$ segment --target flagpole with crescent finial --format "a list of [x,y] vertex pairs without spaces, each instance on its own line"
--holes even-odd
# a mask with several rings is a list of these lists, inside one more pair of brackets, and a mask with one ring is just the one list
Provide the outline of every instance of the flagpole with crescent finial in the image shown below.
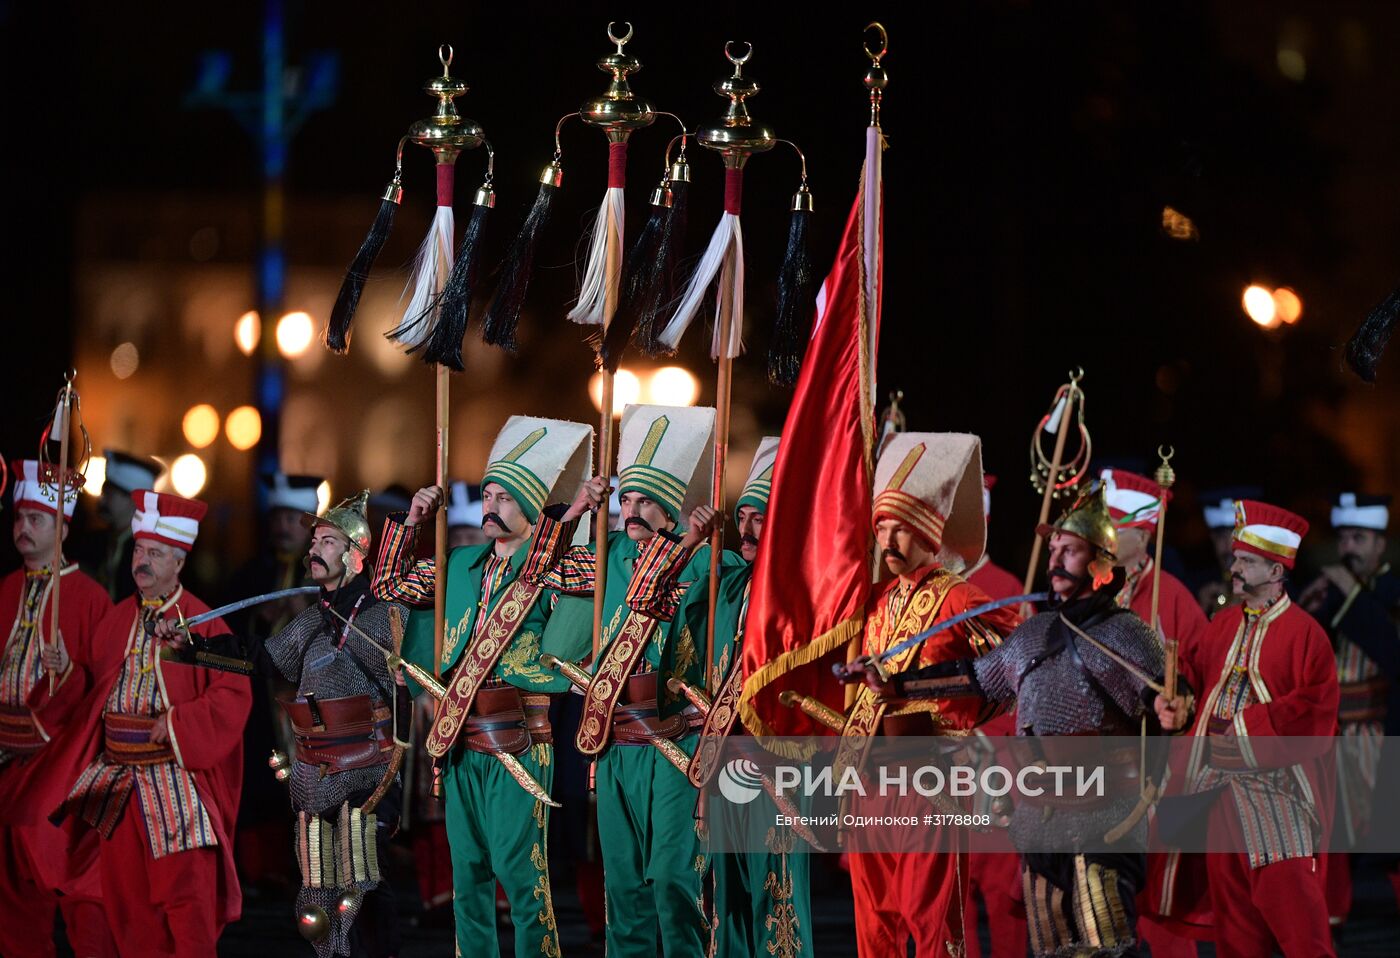
[[[1070,381],[1058,389],[1049,409],[1039,422],[1031,438],[1031,469],[1030,478],[1033,488],[1042,493],[1042,502],[1022,592],[1030,593],[1035,580],[1043,539],[1038,530],[1049,522],[1052,501],[1073,492],[1088,470],[1092,447],[1087,428],[1084,423],[1084,394],[1079,384],[1084,374],[1082,367],[1070,372]],[[1071,417],[1075,418],[1082,444],[1067,466],[1064,457]],[[1046,462],[1039,438],[1047,429],[1056,435],[1052,458]]]
[[1161,460],[1154,477],[1160,489],[1156,532],[1151,609],[1151,623],[1163,643],[1165,662],[1164,697],[1171,701],[1175,696],[1177,680],[1178,647],[1177,636],[1167,637],[1162,629],[1159,616],[1159,606],[1161,591],[1162,561],[1169,491],[1175,482],[1175,474],[1170,464],[1175,452],[1171,446],[1158,446],[1158,455]]
[[[50,648],[56,647],[59,641],[60,615],[60,598],[64,542],[65,504],[70,491],[68,482],[74,480],[71,492],[76,496],[90,456],[91,445],[87,431],[81,420],[78,394],[72,385],[77,370],[69,370],[65,375],[65,382],[59,393],[52,422],[40,440],[40,483],[47,481],[55,487],[55,538],[50,578],[51,582],[49,599],[50,625],[45,644]],[[79,458],[80,466],[75,475],[69,475],[70,434],[75,412],[83,441],[83,450]],[[50,463],[47,452],[51,440],[59,443],[59,458],[57,464]],[[48,670],[49,695],[55,692],[56,672]]]

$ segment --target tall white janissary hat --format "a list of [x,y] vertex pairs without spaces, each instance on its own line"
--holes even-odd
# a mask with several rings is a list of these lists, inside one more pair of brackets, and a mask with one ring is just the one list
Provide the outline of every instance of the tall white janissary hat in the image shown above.
[[679,520],[697,506],[708,503],[711,499],[715,408],[648,405],[631,405],[624,410],[621,422],[619,445],[619,495],[636,491],[656,501],[673,520]]
[[481,485],[496,483],[506,489],[517,501],[529,522],[533,524],[546,505],[571,499],[578,486],[589,478],[592,472],[593,430],[591,426],[567,421],[512,415],[499,433],[492,447]]
[[767,436],[762,439],[756,452],[740,497],[735,504],[734,508],[736,515],[739,508],[748,505],[762,513],[766,513],[771,492],[773,475],[779,446],[780,438],[775,436]]
[[881,453],[875,475],[875,495],[872,522],[878,523],[881,518],[895,518],[910,525],[936,550],[940,564],[956,571],[976,563],[985,550],[986,525],[983,512],[980,440],[976,435],[955,433],[905,433],[894,434]]

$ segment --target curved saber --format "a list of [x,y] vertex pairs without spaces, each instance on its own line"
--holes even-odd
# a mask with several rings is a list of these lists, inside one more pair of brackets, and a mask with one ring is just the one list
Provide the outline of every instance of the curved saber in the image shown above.
[[321,587],[313,585],[286,589],[243,599],[185,619],[183,623],[186,627],[193,627],[208,621],[248,608],[286,598],[319,593]]
[[[968,620],[1005,607],[1025,603],[1038,603],[1050,597],[1050,592],[1038,592],[995,600],[975,607],[939,622],[933,627],[909,638],[871,659],[872,664],[878,665],[903,652],[918,645],[937,633]],[[833,672],[839,677],[846,677],[848,670],[844,664],[833,664]]]
[[[425,670],[404,660],[397,654],[385,649],[333,608],[329,608],[331,613],[348,627],[350,633],[356,635],[384,656],[390,668],[402,668],[436,700],[441,701],[447,689]],[[562,807],[530,773],[514,754],[499,752],[491,752],[515,781],[536,800],[555,808]]]

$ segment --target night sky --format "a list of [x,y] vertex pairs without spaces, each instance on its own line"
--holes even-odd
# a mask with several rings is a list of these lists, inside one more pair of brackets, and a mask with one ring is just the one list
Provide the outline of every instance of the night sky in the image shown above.
[[[1146,467],[1158,443],[1174,444],[1185,504],[1201,486],[1248,481],[1319,520],[1329,494],[1355,482],[1380,491],[1400,483],[1394,357],[1381,365],[1381,386],[1369,388],[1341,369],[1339,346],[1400,275],[1400,139],[1394,132],[1400,16],[1381,5],[1027,2],[823,6],[738,4],[424,4],[287,3],[287,53],[294,66],[325,50],[337,54],[340,78],[334,104],[309,118],[292,144],[286,182],[291,197],[364,198],[366,227],[404,125],[431,112],[420,83],[437,72],[436,45],[447,40],[458,50],[453,71],[473,86],[459,108],[484,126],[497,151],[497,214],[485,261],[494,267],[533,198],[556,118],[606,86],[592,62],[611,50],[603,31],[609,19],[634,21],[637,92],[695,125],[715,119],[724,105],[709,86],[728,72],[721,49],[728,38],[755,44],[747,72],[763,84],[750,109],[806,150],[817,204],[812,254],[824,273],[856,189],[867,113],[861,27],[879,17],[891,34],[885,107],[886,271],[880,390],[904,389],[911,429],[976,431],[984,438],[987,469],[1004,477],[994,504],[993,548],[1023,552],[1037,503],[1026,482],[1029,432],[1071,367],[1083,366],[1095,455]],[[1,3],[10,253],[3,258],[11,345],[4,367],[13,413],[0,428],[5,455],[28,454],[72,344],[75,213],[85,197],[112,194],[258,195],[256,147],[227,112],[184,107],[202,50],[230,51],[233,91],[257,85],[262,5],[78,5]],[[749,164],[744,204],[752,354],[736,375],[759,382],[796,164],[777,152]],[[577,129],[566,143],[567,186],[533,297],[562,302],[571,294],[573,243],[602,193],[605,157],[599,136]],[[1242,313],[1239,295],[1251,281],[1296,288],[1306,307],[1299,324],[1263,331]],[[721,208],[719,161],[695,149],[687,254],[698,255]],[[314,222],[289,222],[291,266],[348,264],[362,234],[322,235]],[[652,129],[634,138],[630,215],[639,223],[667,134]],[[431,205],[431,175],[425,155],[409,157],[406,205]],[[780,427],[786,396],[753,384],[757,419],[768,429]],[[1166,204],[1193,218],[1200,240],[1173,241],[1160,228]],[[542,348],[577,348],[572,330],[534,332],[520,363]],[[1284,48],[1306,59],[1306,75],[1292,80],[1279,67]],[[1188,546],[1200,540],[1193,513],[1176,532]],[[710,367],[698,347],[684,361],[707,381]],[[463,161],[474,181],[482,159]]]

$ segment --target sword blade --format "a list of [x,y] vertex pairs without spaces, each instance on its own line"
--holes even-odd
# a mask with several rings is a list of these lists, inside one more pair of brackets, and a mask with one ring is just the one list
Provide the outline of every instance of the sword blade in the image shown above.
[[243,599],[191,617],[186,620],[185,624],[190,627],[248,608],[290,597],[314,594],[320,592],[320,587],[313,585],[286,589]]
[[995,600],[970,609],[940,622],[930,629],[909,638],[878,656],[874,660],[882,663],[910,648],[916,646],[935,634],[968,620],[1005,607],[1025,603],[1034,603],[1043,601],[1049,597],[1049,592],[1039,592]]

